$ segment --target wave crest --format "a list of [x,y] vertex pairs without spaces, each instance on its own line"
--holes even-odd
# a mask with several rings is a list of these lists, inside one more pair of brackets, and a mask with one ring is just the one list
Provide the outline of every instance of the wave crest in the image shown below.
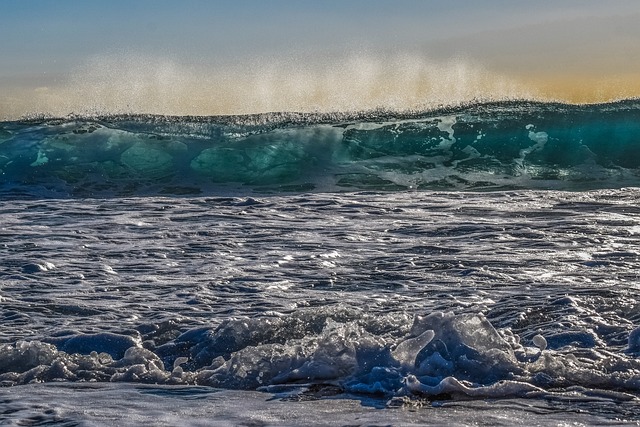
[[17,194],[98,197],[157,194],[201,194],[256,191],[278,192],[283,191],[407,190],[414,189],[454,190],[527,188],[582,189],[639,185],[640,149],[640,102],[633,100],[618,103],[586,106],[524,102],[477,104],[418,113],[395,114],[383,111],[345,114],[272,114],[226,117],[98,116],[92,117],[3,123],[0,128],[2,190],[6,195]]

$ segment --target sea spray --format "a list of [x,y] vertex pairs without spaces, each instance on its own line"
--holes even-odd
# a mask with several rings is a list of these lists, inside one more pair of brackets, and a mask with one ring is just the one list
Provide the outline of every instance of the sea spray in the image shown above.
[[175,58],[166,58],[131,52],[96,55],[70,73],[53,82],[28,90],[8,87],[4,91],[10,96],[4,101],[0,98],[0,119],[14,119],[37,113],[58,116],[98,113],[104,115],[123,114],[194,115],[235,115],[277,112],[349,112],[384,108],[393,111],[422,110],[480,100],[534,99],[549,100],[537,96],[536,91],[509,77],[492,72],[473,61],[461,57],[447,60],[435,60],[419,53],[387,54],[351,53],[326,57],[255,58],[241,63],[203,64],[193,65]]

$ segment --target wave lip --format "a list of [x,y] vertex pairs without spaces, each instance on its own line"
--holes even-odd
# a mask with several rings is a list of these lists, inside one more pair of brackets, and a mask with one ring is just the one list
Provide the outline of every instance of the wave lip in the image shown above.
[[382,111],[344,114],[298,114],[288,113],[219,117],[104,116],[57,119],[37,119],[0,123],[0,191],[7,197],[101,197],[141,195],[196,195],[241,191],[312,191],[485,190],[523,188],[579,189],[612,188],[640,185],[640,104],[636,99],[614,103],[582,106],[521,101],[474,104],[425,112],[395,113]]

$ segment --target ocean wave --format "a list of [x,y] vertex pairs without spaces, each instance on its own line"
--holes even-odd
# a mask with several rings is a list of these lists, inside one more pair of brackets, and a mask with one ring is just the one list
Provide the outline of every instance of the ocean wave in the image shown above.
[[581,105],[519,101],[468,104],[426,111],[395,112],[380,110],[355,113],[273,113],[238,116],[188,117],[142,115],[78,116],[63,118],[36,118],[0,123],[0,190],[5,197],[100,197],[142,195],[201,195],[234,192],[332,191],[485,190],[524,188],[576,189],[611,188],[640,185],[640,100],[627,100],[609,104]]

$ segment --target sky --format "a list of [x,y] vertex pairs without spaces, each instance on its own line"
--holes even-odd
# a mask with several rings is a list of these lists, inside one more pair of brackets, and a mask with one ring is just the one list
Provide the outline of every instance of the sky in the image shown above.
[[100,0],[0,0],[0,118],[12,118],[31,113],[62,115],[84,110],[125,111],[165,114],[236,114],[281,110],[315,110],[360,109],[384,107],[401,109],[490,97],[555,99],[570,102],[599,102],[640,95],[640,2],[636,0],[281,0]]

